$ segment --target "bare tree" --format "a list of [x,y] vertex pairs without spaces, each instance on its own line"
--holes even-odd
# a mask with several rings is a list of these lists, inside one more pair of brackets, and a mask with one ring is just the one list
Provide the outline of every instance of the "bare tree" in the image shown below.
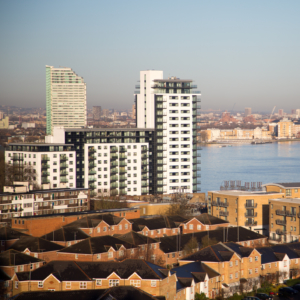
[[183,251],[184,249],[185,254],[188,254],[186,255],[193,253],[195,251],[197,251],[198,247],[198,243],[197,238],[193,237],[185,244]]

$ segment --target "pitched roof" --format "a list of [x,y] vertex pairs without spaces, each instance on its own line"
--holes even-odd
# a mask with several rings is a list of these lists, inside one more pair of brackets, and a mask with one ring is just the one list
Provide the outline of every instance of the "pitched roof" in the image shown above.
[[215,230],[205,231],[188,234],[180,235],[180,239],[177,235],[159,238],[160,244],[160,249],[165,253],[169,253],[178,251],[182,251],[184,247],[190,240],[193,237],[197,239],[199,245],[203,244],[202,243],[202,239],[208,235],[210,239],[214,239],[218,242],[228,241],[229,242],[239,242],[258,239],[265,238],[267,237],[247,229],[243,227],[229,227],[227,228],[219,228]]
[[45,265],[35,270],[31,271],[31,275],[27,272],[20,272],[16,273],[17,277],[20,281],[24,281],[29,280],[29,276],[31,276],[31,280],[42,281],[46,278],[52,273],[58,280],[63,281],[91,281],[92,279],[85,274],[78,266],[75,262],[71,261],[51,261]]
[[80,290],[64,291],[46,291],[24,292],[16,295],[14,299],[23,300],[41,299],[46,300],[64,300],[68,299],[85,300],[112,300],[110,299],[119,300],[151,300],[156,299],[162,300],[166,298],[162,296],[156,297],[151,295],[139,289],[132,286],[117,286],[107,289]]
[[280,260],[278,256],[276,256],[274,250],[273,251],[272,247],[257,247],[256,249],[261,255],[261,264],[272,263],[272,262],[276,262]]
[[20,232],[14,229],[10,228],[6,226],[4,227],[0,227],[0,240],[11,240],[18,239],[22,236],[28,236],[27,234]]
[[150,230],[156,230],[166,228],[176,228],[179,226],[169,217],[164,217],[160,216],[162,217],[150,218],[142,218],[130,219],[130,223],[131,221],[133,223],[132,228],[135,231],[140,231],[146,226]]
[[12,249],[11,249],[4,252],[0,253],[0,266],[8,266],[23,265],[33,263],[42,262],[42,260],[23,253]]
[[89,237],[89,235],[84,232],[80,229],[76,227],[72,226],[66,226],[57,230],[50,232],[45,235],[41,236],[41,238],[43,238],[49,241],[57,241],[64,242],[77,240],[81,240],[85,239]]
[[202,224],[207,225],[213,225],[224,224],[228,224],[229,222],[217,217],[211,215],[207,213],[204,213],[198,216],[194,217],[195,218],[201,222]]
[[148,244],[153,243],[157,243],[157,240],[154,239],[150,237],[132,231],[123,235],[119,235],[118,237],[119,239],[131,244],[135,245],[135,246]]
[[91,278],[107,278],[110,274],[114,272],[120,277],[126,279],[132,275],[133,273],[137,273],[142,279],[162,279],[166,277],[163,273],[159,271],[161,268],[160,266],[150,263],[144,261],[140,259],[127,259],[121,262],[77,262],[77,264],[84,272],[86,274]]
[[18,251],[23,252],[27,248],[32,252],[43,252],[54,251],[58,250],[63,249],[63,246],[57,244],[46,240],[42,238],[30,236],[25,236],[23,237],[22,237],[13,244],[10,248]]
[[78,243],[74,244],[59,251],[60,252],[70,253],[83,254],[94,254],[107,252],[111,246],[116,252],[122,245],[127,249],[135,247],[131,244],[127,242],[116,237],[107,235],[107,236],[94,237],[90,237]]

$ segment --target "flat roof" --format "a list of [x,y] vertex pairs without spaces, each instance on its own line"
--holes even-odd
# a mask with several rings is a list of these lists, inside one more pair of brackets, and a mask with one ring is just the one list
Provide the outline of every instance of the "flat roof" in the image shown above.
[[[178,78],[174,79],[155,79],[152,81],[157,82],[193,82],[193,80],[187,79],[183,80],[185,79],[181,79]],[[179,88],[181,87],[177,87],[175,88]]]
[[210,193],[221,194],[236,196],[251,196],[268,195],[273,195],[271,194],[280,195],[285,193],[274,192],[256,191],[250,191],[232,190],[225,190],[221,191],[209,191]]
[[287,183],[270,183],[262,185],[262,186],[266,186],[273,185],[284,188],[300,188],[300,182],[289,182]]
[[269,199],[269,201],[274,201],[287,203],[291,203],[300,204],[300,198],[279,198],[275,199]]
[[22,145],[23,146],[71,146],[75,144],[56,143],[9,143],[7,146],[11,145],[18,146]]
[[64,130],[65,132],[70,131],[78,131],[82,132],[87,131],[155,131],[155,129],[153,128],[64,128]]
[[[32,190],[25,192],[15,192],[9,193],[11,192],[1,193],[0,196],[14,195],[19,194],[28,194],[45,193],[57,192],[72,191],[89,190],[89,188],[57,188],[55,189],[48,189],[36,190]],[[19,185],[12,185],[8,187],[25,187],[27,186]]]
[[95,210],[93,211],[89,210],[77,212],[58,213],[54,214],[46,214],[42,215],[26,216],[16,217],[12,217],[12,219],[28,219],[32,218],[33,219],[49,217],[64,216],[81,215],[85,215],[101,213],[110,213],[122,211],[136,210],[136,208],[121,208],[117,209],[113,209]]

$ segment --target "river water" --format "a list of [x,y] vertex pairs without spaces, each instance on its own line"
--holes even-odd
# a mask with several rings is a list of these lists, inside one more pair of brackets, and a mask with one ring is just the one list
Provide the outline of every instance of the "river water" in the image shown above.
[[207,193],[207,191],[218,190],[224,181],[237,180],[241,181],[242,185],[246,182],[250,182],[250,187],[252,182],[262,182],[262,184],[273,182],[300,182],[300,142],[276,142],[276,143],[256,145],[246,144],[233,145],[220,148],[219,145],[207,145],[202,147],[201,154],[201,192]]

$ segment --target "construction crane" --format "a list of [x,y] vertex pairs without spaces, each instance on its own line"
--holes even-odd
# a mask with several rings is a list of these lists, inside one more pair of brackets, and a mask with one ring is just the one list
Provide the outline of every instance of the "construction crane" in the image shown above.
[[276,107],[275,105],[272,111],[268,122],[268,126],[267,129],[269,129],[269,124],[273,114]]

